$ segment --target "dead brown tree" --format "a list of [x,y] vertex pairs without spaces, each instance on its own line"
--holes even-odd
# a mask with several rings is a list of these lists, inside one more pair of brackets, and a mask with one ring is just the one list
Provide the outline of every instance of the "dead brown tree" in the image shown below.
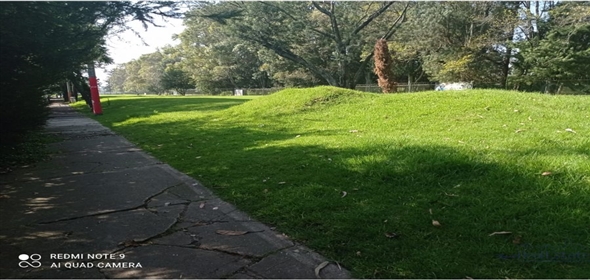
[[381,88],[384,93],[392,93],[397,91],[397,84],[394,80],[392,69],[392,64],[393,62],[388,47],[386,39],[379,39],[375,45],[374,54],[375,66],[374,71],[378,78],[378,84]]

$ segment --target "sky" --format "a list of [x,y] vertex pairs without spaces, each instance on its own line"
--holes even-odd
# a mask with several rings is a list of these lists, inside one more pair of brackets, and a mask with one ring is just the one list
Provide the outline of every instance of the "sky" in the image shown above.
[[127,25],[139,33],[146,45],[131,31],[126,31],[116,36],[110,36],[107,40],[108,51],[110,56],[114,61],[114,63],[105,67],[97,67],[96,72],[98,80],[106,81],[107,77],[107,71],[113,69],[118,64],[125,63],[138,58],[142,55],[154,52],[159,48],[169,45],[176,45],[180,43],[179,40],[172,40],[173,34],[180,34],[184,29],[181,19],[168,19],[165,21],[159,18],[155,18],[155,23],[164,27],[158,27],[148,26],[147,32],[139,22],[132,22]]

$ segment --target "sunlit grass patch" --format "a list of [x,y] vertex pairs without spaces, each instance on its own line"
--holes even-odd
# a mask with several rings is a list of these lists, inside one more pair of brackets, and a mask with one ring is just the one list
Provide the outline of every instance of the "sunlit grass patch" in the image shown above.
[[[396,278],[502,278],[590,278],[590,212],[590,98],[582,96],[555,96],[494,90],[451,91],[388,95],[377,95],[330,87],[291,89],[263,97],[197,97],[115,98],[97,119],[160,159],[201,181],[222,197],[250,214],[324,254],[353,271],[355,277]],[[559,248],[580,253],[579,259],[531,259],[544,246],[557,255]],[[511,234],[488,236],[501,230]],[[442,226],[433,226],[434,219]]]

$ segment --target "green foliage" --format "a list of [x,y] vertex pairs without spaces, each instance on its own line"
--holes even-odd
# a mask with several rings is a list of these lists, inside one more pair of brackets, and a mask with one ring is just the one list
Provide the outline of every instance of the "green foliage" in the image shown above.
[[185,96],[187,89],[194,89],[195,87],[194,83],[191,77],[185,72],[179,69],[175,69],[167,69],[162,76],[160,80],[160,84],[163,89],[168,90],[174,90],[181,95]]
[[1,137],[0,144],[0,153],[2,156],[0,159],[0,174],[10,172],[11,169],[17,168],[20,166],[32,164],[43,160],[47,158],[49,154],[46,144],[53,142],[55,138],[42,133],[41,131],[35,130],[31,130],[26,132],[6,134]]
[[160,58],[165,62],[120,66],[127,71],[113,72],[113,86],[127,80],[127,89],[140,92],[163,90],[149,85],[158,80],[164,69],[170,66],[190,74],[200,92],[216,93],[233,88],[255,88],[277,86],[295,87],[324,85],[328,84],[351,88],[358,82],[373,83],[378,79],[372,72],[374,60],[372,43],[380,38],[389,39],[389,47],[394,53],[392,70],[396,81],[419,82],[447,82],[460,81],[473,82],[475,87],[512,88],[525,90],[557,92],[566,87],[581,92],[588,90],[588,4],[550,1],[492,2],[354,2],[219,2],[201,3],[188,13],[185,21],[186,29],[179,37],[182,44],[167,49],[169,53]]
[[520,88],[538,90],[543,87],[546,92],[558,92],[564,86],[583,92],[590,93],[590,4],[582,2],[563,2],[551,10],[549,20],[545,23],[546,31],[529,41],[524,41],[517,44],[520,50],[517,56],[518,60],[515,64],[517,71],[512,79]]
[[506,49],[506,44],[511,40],[517,17],[515,3],[503,2],[421,2],[416,4],[415,8],[409,11],[408,20],[401,28],[394,38],[396,47],[412,67],[406,68],[407,74],[421,76],[421,72],[417,69],[424,70],[431,80],[440,82],[459,81],[472,81],[476,84],[504,84],[508,73],[509,56],[511,51]]
[[83,82],[79,71],[89,62],[94,61],[108,63],[112,61],[106,54],[105,36],[117,28],[124,28],[125,21],[134,20],[141,20],[144,24],[153,22],[153,15],[178,16],[175,7],[179,4],[172,2],[160,2],[156,3],[115,1],[113,2],[0,2],[0,38],[1,66],[0,73],[0,127],[2,133],[19,133],[43,124],[47,116],[43,94],[54,93],[49,91],[69,79]]
[[[588,278],[590,269],[587,227],[583,226],[590,218],[587,208],[590,203],[590,143],[587,135],[590,130],[588,96],[558,96],[498,90],[478,90],[379,95],[331,87],[286,90],[262,97],[116,97],[98,120],[163,161],[199,180],[229,202],[351,270],[356,278],[571,278]],[[499,231],[511,231],[506,235],[488,235]],[[431,220],[438,220],[442,226],[434,227]],[[388,238],[395,232],[399,238]]]
[[[372,43],[379,38],[389,38],[401,22],[409,4],[389,2],[381,3],[355,2],[314,2],[310,3],[302,2],[222,2],[201,7],[192,13],[211,20],[216,23],[215,28],[228,38],[235,38],[262,47],[290,62],[295,69],[280,70],[284,72],[303,73],[321,79],[328,84],[352,88],[368,69],[368,63],[372,57],[372,50],[363,56],[363,51],[372,49]],[[267,65],[272,63],[265,61]]]

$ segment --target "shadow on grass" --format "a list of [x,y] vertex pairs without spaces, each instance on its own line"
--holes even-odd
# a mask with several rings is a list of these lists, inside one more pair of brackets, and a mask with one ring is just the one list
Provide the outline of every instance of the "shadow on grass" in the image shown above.
[[[149,143],[143,146],[160,159],[201,181],[225,199],[266,223],[273,224],[283,231],[342,264],[353,271],[355,277],[384,278],[461,278],[466,276],[484,278],[517,277],[523,278],[558,277],[587,277],[590,270],[590,242],[587,224],[590,218],[587,208],[590,203],[590,185],[587,175],[566,171],[560,176],[541,176],[539,170],[523,169],[517,162],[500,164],[484,156],[454,147],[397,143],[386,146],[371,146],[367,148],[329,148],[320,144],[276,144],[298,135],[288,130],[258,129],[248,124],[231,123],[209,124],[203,119],[175,123],[175,129],[183,130],[182,137],[174,138],[157,132],[166,129],[164,124],[134,124],[132,129],[148,132]],[[523,248],[546,245],[557,249],[530,261],[518,257]],[[563,244],[580,244],[579,259],[554,259],[551,254],[559,254]],[[514,153],[556,153],[555,149],[545,151],[523,148]],[[510,234],[489,236],[489,234],[508,230]],[[439,221],[442,227],[432,226],[433,219]],[[387,238],[393,232],[400,238]]]

